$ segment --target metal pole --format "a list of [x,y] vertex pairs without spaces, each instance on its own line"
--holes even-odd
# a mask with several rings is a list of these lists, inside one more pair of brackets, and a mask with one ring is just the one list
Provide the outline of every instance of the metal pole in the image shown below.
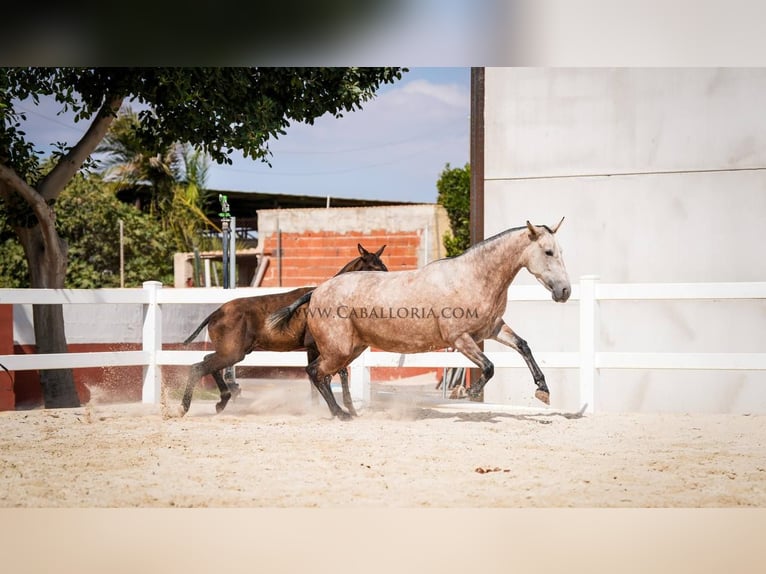
[[223,277],[223,285],[224,289],[230,288],[229,277],[229,238],[230,228],[229,230],[230,219],[229,206],[225,195],[219,194],[219,200],[221,204],[221,213],[219,214],[221,218],[222,240],[222,255]]
[[124,223],[121,218],[119,221],[119,237],[120,259],[120,287],[124,289],[124,227]]
[[[219,200],[221,204],[221,213],[219,214],[221,218],[222,240],[223,287],[226,289],[233,288],[230,280],[229,241],[231,216],[229,210],[229,206],[226,195],[219,194]],[[232,398],[236,398],[240,393],[239,385],[235,382],[234,370],[233,366],[225,368],[223,377],[232,394]]]
[[229,288],[236,288],[237,285],[236,274],[236,219],[233,215],[230,219],[229,248]]

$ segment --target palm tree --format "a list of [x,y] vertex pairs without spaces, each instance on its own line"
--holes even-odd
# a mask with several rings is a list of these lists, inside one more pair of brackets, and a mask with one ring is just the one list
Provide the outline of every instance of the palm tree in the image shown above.
[[173,187],[172,205],[171,206],[174,217],[170,218],[170,224],[178,238],[182,238],[185,246],[198,247],[202,237],[199,232],[200,227],[206,227],[221,230],[207,217],[202,208],[208,200],[210,194],[206,187],[209,160],[202,151],[194,148],[188,144],[175,144],[173,154],[172,167],[175,183]]
[[190,251],[197,247],[202,239],[199,230],[207,227],[217,229],[215,225],[205,214],[202,208],[207,198],[206,184],[209,162],[209,158],[201,151],[188,144],[177,143],[163,149],[155,147],[140,136],[140,117],[127,105],[119,112],[102,143],[95,152],[101,154],[104,178],[114,186],[115,193],[121,198],[132,197],[137,208],[148,212],[159,220],[163,228],[171,230],[176,238],[176,248],[181,251]]

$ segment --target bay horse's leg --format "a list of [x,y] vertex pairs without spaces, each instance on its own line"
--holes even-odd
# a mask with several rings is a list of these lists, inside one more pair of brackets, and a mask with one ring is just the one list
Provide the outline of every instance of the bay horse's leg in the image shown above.
[[473,398],[478,397],[486,384],[490,380],[494,374],[494,366],[490,360],[486,357],[472,337],[465,333],[453,342],[452,346],[479,367],[483,371],[481,376],[474,384],[473,382],[468,390],[469,396]]
[[181,401],[182,411],[182,415],[187,413],[190,407],[190,405],[194,388],[199,380],[205,374],[204,369],[204,360],[191,366],[187,380],[187,384]]
[[342,389],[342,394],[344,405],[350,414],[355,417],[358,415],[353,404],[349,388],[348,379],[348,371],[344,366],[338,373],[340,377],[341,381]]
[[[231,400],[236,400],[241,394],[241,388],[239,384],[235,381],[233,367],[226,367],[223,371],[222,377],[225,384],[231,394]],[[216,383],[218,384],[219,391],[221,390],[221,386],[216,379]]]
[[236,394],[233,394],[232,389],[225,381],[221,371],[213,371],[211,374],[216,382],[220,396],[220,400],[216,405],[216,413],[222,412],[231,398],[241,395],[241,390],[239,389],[239,385],[236,385]]
[[182,415],[187,413],[189,410],[194,388],[201,378],[208,374],[212,374],[219,390],[221,400],[216,406],[216,411],[221,412],[225,407],[232,395],[221,374],[221,370],[226,367],[234,364],[243,359],[241,357],[230,362],[230,358],[223,357],[216,352],[206,355],[202,361],[191,366],[184,393],[182,400]]
[[521,354],[530,370],[537,388],[535,392],[535,397],[545,404],[549,404],[549,390],[546,384],[544,375],[536,362],[526,341],[520,337],[506,324],[501,319],[490,338],[506,345],[514,349]]

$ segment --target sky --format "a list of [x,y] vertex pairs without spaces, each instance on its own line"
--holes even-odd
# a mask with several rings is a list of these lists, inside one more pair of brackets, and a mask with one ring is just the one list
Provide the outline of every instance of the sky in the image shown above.
[[[378,199],[423,202],[436,202],[436,182],[444,166],[463,167],[469,160],[470,108],[470,68],[435,68],[413,67],[396,82],[382,86],[374,98],[364,104],[361,110],[345,113],[340,119],[327,114],[316,120],[314,125],[293,124],[282,137],[270,142],[271,166],[259,160],[247,159],[237,152],[231,155],[232,165],[209,164],[207,188],[219,191],[248,191],[362,199]],[[48,144],[60,141],[73,144],[87,128],[88,122],[73,123],[70,114],[58,114],[61,106],[48,99],[38,107],[27,101],[20,107],[28,112],[24,130],[39,149],[49,150]]]
[[447,163],[454,167],[463,167],[469,160],[470,108],[470,68],[412,68],[396,83],[385,86],[360,110],[345,114],[341,119],[325,115],[312,126],[301,124],[291,126],[285,135],[271,143],[271,167],[264,163],[242,158],[241,154],[231,156],[234,162],[231,166],[212,164],[209,171],[209,189],[268,192],[364,199],[386,199],[425,202],[436,202],[436,181]]

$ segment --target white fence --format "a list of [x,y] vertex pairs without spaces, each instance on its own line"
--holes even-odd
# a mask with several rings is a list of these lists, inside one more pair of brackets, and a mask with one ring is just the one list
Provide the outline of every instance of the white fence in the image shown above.
[[[579,369],[579,387],[580,401],[590,413],[595,411],[599,369],[645,369],[766,370],[766,353],[652,353],[602,352],[597,349],[599,323],[597,302],[608,300],[693,300],[766,299],[766,282],[646,284],[601,284],[596,276],[585,276],[574,286],[570,300],[579,301],[579,347],[576,351],[555,353],[535,352],[535,357],[544,368],[562,368]],[[54,290],[38,289],[0,289],[0,304],[144,304],[142,351],[119,351],[57,354],[0,355],[0,362],[11,371],[84,367],[142,365],[144,369],[142,400],[147,403],[158,403],[161,395],[161,366],[166,365],[189,365],[201,360],[209,351],[162,350],[162,305],[167,304],[219,304],[234,298],[282,291],[286,289],[162,289],[161,283],[150,281],[141,289]],[[367,350],[351,364],[351,391],[354,399],[368,404],[370,400],[370,367],[474,367],[472,363],[459,353],[432,352],[406,355]],[[306,352],[277,352],[255,351],[238,364],[250,366],[282,366],[305,367]],[[509,289],[509,301],[540,301],[549,299],[550,294],[538,285],[512,285]],[[521,357],[514,351],[486,353],[496,368],[527,368]]]

